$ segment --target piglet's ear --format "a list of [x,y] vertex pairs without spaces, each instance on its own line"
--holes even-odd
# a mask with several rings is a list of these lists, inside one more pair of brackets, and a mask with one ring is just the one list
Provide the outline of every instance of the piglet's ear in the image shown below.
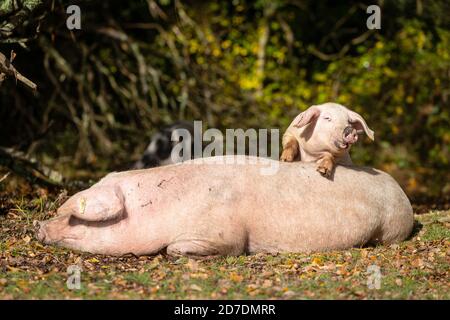
[[300,128],[310,123],[319,117],[320,113],[320,110],[316,107],[318,106],[311,106],[306,110],[298,115],[294,120],[293,123],[294,123],[294,127]]
[[365,132],[365,133],[373,142],[374,138],[374,131],[369,128],[362,116],[355,112],[349,110],[348,113],[349,117],[349,121],[352,125],[357,131],[358,133],[362,133]]

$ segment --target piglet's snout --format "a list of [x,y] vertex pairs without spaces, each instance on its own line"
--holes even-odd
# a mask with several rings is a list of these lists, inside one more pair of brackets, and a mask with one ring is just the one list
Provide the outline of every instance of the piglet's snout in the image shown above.
[[357,142],[358,138],[358,134],[356,129],[350,126],[348,126],[344,129],[343,136],[343,141],[348,144],[353,144]]

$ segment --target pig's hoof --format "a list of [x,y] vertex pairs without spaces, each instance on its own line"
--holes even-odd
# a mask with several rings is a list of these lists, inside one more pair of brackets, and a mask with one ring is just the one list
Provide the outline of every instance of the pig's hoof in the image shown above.
[[322,166],[318,166],[316,170],[323,176],[329,178],[331,175],[331,170],[329,168]]

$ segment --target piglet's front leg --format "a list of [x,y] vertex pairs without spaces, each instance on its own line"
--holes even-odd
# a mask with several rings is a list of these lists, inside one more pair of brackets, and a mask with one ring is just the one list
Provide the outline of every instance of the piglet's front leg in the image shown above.
[[317,163],[318,165],[316,170],[320,173],[325,177],[329,178],[331,175],[333,171],[335,164],[335,160],[333,156],[328,154],[328,155],[323,156]]
[[292,136],[286,134],[283,138],[283,150],[281,155],[280,160],[286,162],[292,162],[296,159],[299,154],[299,146],[297,140]]

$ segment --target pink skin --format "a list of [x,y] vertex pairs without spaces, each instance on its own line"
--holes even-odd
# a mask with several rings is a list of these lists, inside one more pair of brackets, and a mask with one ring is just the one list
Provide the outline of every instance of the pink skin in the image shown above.
[[337,166],[333,182],[315,174],[315,165],[306,163],[279,163],[279,171],[274,175],[262,175],[260,170],[265,164],[250,164],[248,156],[235,156],[246,160],[246,164],[207,164],[194,160],[171,166],[109,174],[93,186],[74,195],[59,208],[55,218],[38,223],[37,237],[41,242],[99,254],[120,255],[131,253],[138,255],[155,254],[164,249],[170,255],[185,255],[197,257],[264,252],[309,252],[344,249],[371,243],[391,243],[403,240],[410,234],[413,224],[413,213],[409,201],[394,179],[385,173],[370,168]]

